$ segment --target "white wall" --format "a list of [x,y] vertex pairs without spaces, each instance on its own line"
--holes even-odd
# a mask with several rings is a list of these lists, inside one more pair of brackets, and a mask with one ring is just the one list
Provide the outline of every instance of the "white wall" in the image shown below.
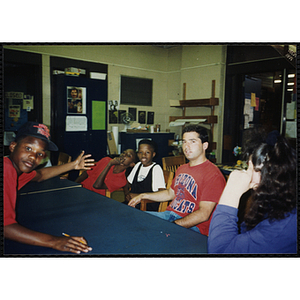
[[[50,125],[50,106],[51,100],[50,77],[50,56],[57,56],[85,61],[103,63],[108,65],[108,100],[120,100],[120,75],[127,75],[153,79],[153,107],[137,106],[137,110],[155,111],[154,122],[161,124],[161,130],[164,131],[169,128],[169,115],[182,115],[182,111],[177,108],[170,108],[168,99],[181,100],[183,96],[183,82],[187,87],[186,93],[187,99],[209,98],[211,94],[211,81],[216,79],[216,97],[220,98],[220,105],[214,110],[219,119],[218,123],[214,128],[214,139],[217,143],[217,159],[221,158],[222,140],[222,130],[224,99],[226,45],[179,45],[175,47],[166,49],[150,45],[27,45],[8,45],[4,48],[27,51],[42,54],[43,72],[43,122]],[[207,114],[207,108],[187,108],[187,115]],[[181,128],[172,127],[171,132],[181,134]],[[129,105],[121,105],[120,109],[127,110]],[[124,125],[119,125],[121,131]],[[112,124],[108,124],[109,131]]]

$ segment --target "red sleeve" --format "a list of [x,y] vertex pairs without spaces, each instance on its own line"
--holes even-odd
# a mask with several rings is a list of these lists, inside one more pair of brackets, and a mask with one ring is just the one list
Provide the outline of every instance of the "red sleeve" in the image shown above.
[[17,173],[10,160],[6,157],[4,160],[4,200],[3,204],[4,210],[4,226],[12,224],[17,223],[15,210],[17,194],[17,189],[19,189],[34,178],[37,173],[34,171],[30,173],[23,173],[19,178],[19,183],[18,180]]
[[113,168],[111,168],[107,175],[105,179],[105,183],[109,191],[112,192],[120,188],[122,188],[127,184],[127,180],[125,174],[125,169],[123,172],[116,174],[113,173]]

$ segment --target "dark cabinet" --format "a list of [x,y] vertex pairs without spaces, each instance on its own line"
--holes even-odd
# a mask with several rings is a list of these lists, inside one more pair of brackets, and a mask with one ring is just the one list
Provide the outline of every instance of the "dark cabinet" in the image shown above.
[[138,150],[138,144],[140,140],[145,139],[150,139],[154,141],[157,145],[157,149],[158,149],[156,156],[154,159],[154,161],[162,166],[162,162],[161,158],[164,157],[170,156],[174,148],[171,146],[169,146],[169,140],[174,140],[174,133],[161,133],[163,132],[155,133],[138,133],[120,132],[119,136],[120,138],[121,150],[122,152],[127,149],[131,149]]

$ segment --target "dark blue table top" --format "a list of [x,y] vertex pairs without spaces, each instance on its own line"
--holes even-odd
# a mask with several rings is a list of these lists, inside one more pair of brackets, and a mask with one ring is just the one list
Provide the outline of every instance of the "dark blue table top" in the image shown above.
[[59,176],[40,182],[36,182],[32,181],[28,183],[23,187],[20,189],[19,194],[22,195],[34,193],[48,192],[48,191],[64,189],[72,188],[77,187],[81,187],[81,184],[77,183],[74,182],[64,178],[61,178]]
[[[207,252],[207,237],[193,231],[161,219],[121,203],[82,188],[55,190],[44,193],[29,194],[20,196],[17,205],[17,219],[20,224],[33,230],[59,236],[64,232],[74,236],[84,236],[93,250],[86,254],[79,254],[84,256],[95,255],[132,255],[136,256],[143,255],[151,256],[160,255],[196,255]],[[67,252],[62,252],[47,248],[22,244],[5,239],[4,255],[8,254],[73,255]]]

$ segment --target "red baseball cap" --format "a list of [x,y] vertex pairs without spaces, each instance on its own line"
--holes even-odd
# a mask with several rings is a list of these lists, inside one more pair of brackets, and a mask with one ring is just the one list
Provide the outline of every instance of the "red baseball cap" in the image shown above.
[[46,142],[48,146],[48,150],[54,151],[58,151],[58,147],[51,141],[50,140],[50,133],[48,128],[46,125],[36,122],[28,122],[21,126],[17,133],[16,138],[17,139],[22,136],[32,136],[40,139]]

